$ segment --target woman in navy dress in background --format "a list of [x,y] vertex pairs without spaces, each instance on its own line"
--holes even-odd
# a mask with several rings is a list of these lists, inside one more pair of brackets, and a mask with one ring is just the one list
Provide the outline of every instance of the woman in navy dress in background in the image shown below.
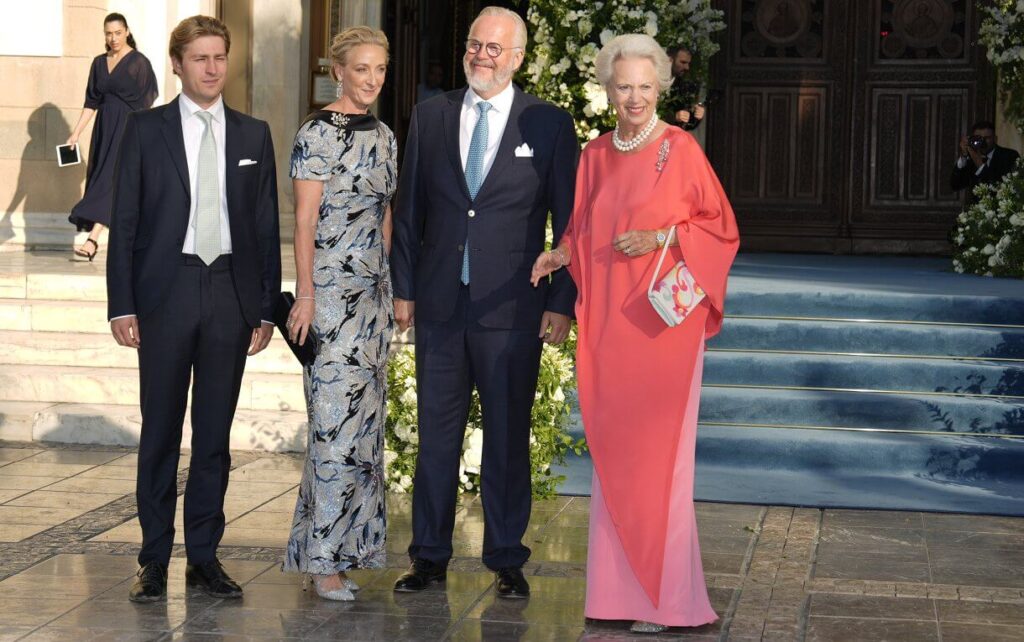
[[94,115],[99,113],[91,136],[85,192],[80,202],[72,208],[69,220],[80,231],[91,231],[88,239],[74,250],[75,255],[92,261],[99,249],[98,240],[102,231],[110,222],[112,202],[112,183],[116,152],[128,112],[150,108],[158,95],[157,81],[149,60],[136,49],[135,41],[122,14],[112,13],[104,18],[106,52],[96,57],[91,64],[83,112],[66,144],[77,145],[79,137]]

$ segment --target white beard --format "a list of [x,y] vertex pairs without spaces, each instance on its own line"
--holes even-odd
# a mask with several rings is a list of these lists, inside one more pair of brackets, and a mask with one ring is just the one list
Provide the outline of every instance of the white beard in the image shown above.
[[464,71],[469,85],[476,93],[488,93],[500,87],[503,87],[510,81],[514,71],[511,67],[507,67],[495,66],[491,80],[485,81],[474,76],[472,63],[464,61]]

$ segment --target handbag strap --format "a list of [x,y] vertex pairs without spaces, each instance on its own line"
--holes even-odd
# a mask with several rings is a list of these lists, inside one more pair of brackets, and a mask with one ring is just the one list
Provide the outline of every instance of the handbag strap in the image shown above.
[[649,285],[648,292],[649,297],[653,292],[653,288],[658,278],[675,232],[675,226],[671,226],[669,231],[657,264],[653,273],[651,281]]

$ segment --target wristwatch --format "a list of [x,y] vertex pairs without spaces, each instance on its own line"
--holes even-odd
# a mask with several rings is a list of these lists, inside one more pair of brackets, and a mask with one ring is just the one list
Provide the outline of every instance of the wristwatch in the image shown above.
[[663,231],[659,230],[657,233],[656,238],[657,245],[659,248],[663,248],[665,244],[667,239],[667,235]]

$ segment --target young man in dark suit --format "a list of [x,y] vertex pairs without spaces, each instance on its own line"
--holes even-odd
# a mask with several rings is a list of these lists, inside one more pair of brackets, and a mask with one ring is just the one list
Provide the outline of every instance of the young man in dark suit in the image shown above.
[[1014,168],[1019,156],[1017,151],[996,145],[995,124],[989,121],[979,121],[972,126],[970,136],[963,136],[960,141],[958,158],[951,174],[950,185],[953,191],[968,190],[968,203],[974,203],[976,199],[972,189],[979,184],[991,184],[999,181]]
[[412,566],[396,583],[395,591],[417,591],[436,581],[443,581],[451,552],[461,448],[473,386],[479,391],[483,417],[482,498],[485,520],[483,562],[497,573],[497,592],[502,597],[527,597],[530,588],[521,570],[531,551],[521,541],[530,516],[531,498],[529,439],[542,342],[560,343],[568,334],[577,291],[564,271],[535,290],[530,283],[531,265],[544,248],[545,229],[550,211],[556,244],[568,223],[573,203],[578,147],[571,115],[512,86],[511,77],[522,62],[528,35],[521,17],[506,9],[487,7],[472,24],[463,61],[469,86],[419,103],[413,111],[398,192],[391,259],[397,322],[402,330],[415,323],[415,337],[420,445],[414,482]]
[[272,335],[272,309],[280,290],[281,271],[275,160],[268,124],[227,108],[222,99],[231,36],[223,22],[203,15],[183,20],[170,35],[170,54],[174,73],[180,77],[183,92],[167,105],[129,115],[117,159],[107,272],[108,306],[112,332],[119,345],[138,349],[142,424],[138,458],[137,499],[143,541],[139,557],[140,571],[128,597],[135,602],[165,600],[168,565],[173,543],[179,452],[190,382],[192,386],[192,451],[184,505],[187,585],[219,598],[239,598],[243,592],[218,562],[216,552],[225,524],[223,505],[230,467],[229,436],[246,358],[266,348]]

